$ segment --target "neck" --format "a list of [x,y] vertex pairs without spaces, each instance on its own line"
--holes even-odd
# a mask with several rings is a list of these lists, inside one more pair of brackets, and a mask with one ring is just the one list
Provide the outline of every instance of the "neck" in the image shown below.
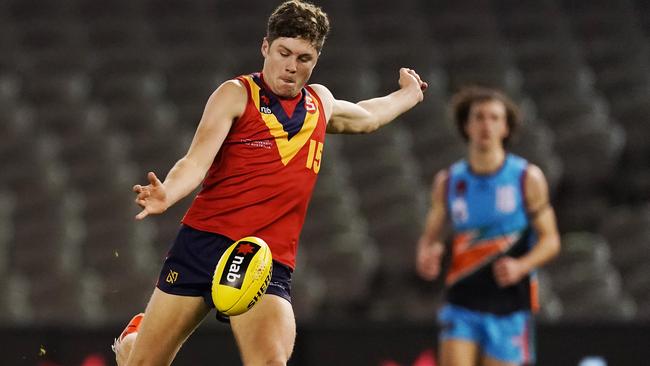
[[488,174],[496,172],[502,165],[505,159],[506,152],[503,148],[495,149],[481,150],[470,147],[468,159],[469,164],[473,172],[480,174]]

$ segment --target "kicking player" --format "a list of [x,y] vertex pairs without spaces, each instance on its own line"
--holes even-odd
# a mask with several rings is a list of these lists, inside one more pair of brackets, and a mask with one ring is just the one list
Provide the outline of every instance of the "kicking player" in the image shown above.
[[329,29],[328,17],[320,8],[305,2],[293,0],[280,4],[268,20],[267,33],[260,46],[264,61],[261,73],[241,76],[225,82],[210,96],[188,152],[172,168],[162,183],[153,172],[148,173],[149,185],[135,185],[136,202],[143,210],[135,217],[140,220],[154,214],[160,214],[202,184],[202,188],[183,219],[181,229],[163,265],[158,282],[144,314],[133,318],[140,325],[128,327],[114,346],[119,365],[169,365],[181,346],[212,308],[211,291],[212,274],[220,256],[233,241],[246,236],[257,236],[269,243],[274,261],[272,279],[265,296],[248,312],[229,319],[244,365],[285,365],[293,351],[296,328],[291,302],[291,283],[299,237],[312,191],[322,162],[325,133],[369,133],[385,125],[423,100],[423,91],[427,86],[413,69],[399,69],[398,90],[386,96],[354,103],[336,99],[325,86],[307,83],[317,62]]

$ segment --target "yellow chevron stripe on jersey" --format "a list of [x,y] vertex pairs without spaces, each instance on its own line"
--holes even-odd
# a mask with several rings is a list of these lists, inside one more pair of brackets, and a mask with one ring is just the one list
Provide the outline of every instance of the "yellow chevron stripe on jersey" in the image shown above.
[[[297,134],[290,138],[288,134],[284,129],[282,123],[280,123],[275,115],[271,113],[262,113],[260,110],[261,106],[260,101],[260,88],[250,75],[244,76],[250,87],[252,100],[254,101],[255,105],[271,134],[275,139],[281,158],[283,164],[287,165],[292,159],[308,141],[317,125],[320,112],[319,107],[312,113],[306,113],[304,122],[301,129]],[[318,102],[307,94],[306,99],[306,103],[308,97],[314,105]]]

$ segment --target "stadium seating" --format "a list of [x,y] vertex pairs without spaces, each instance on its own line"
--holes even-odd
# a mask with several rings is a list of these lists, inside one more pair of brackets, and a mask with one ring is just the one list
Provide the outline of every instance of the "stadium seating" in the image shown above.
[[548,267],[549,273],[553,281],[553,288],[557,293],[563,304],[562,319],[589,320],[593,321],[605,316],[610,319],[632,319],[636,314],[637,306],[633,299],[623,288],[621,276],[618,270],[612,265],[609,245],[603,237],[587,232],[570,232],[562,236],[563,247],[564,251],[560,259]]
[[375,241],[371,236],[367,222],[361,214],[360,200],[349,178],[349,168],[341,150],[342,142],[334,136],[330,137],[323,155],[325,161],[319,173],[320,178],[310,205],[304,229],[301,236],[300,255],[298,259],[298,270],[307,272],[306,279],[296,279],[298,287],[296,295],[297,307],[303,311],[299,316],[306,321],[325,314],[332,318],[340,318],[351,312],[358,313],[369,295],[380,258]]

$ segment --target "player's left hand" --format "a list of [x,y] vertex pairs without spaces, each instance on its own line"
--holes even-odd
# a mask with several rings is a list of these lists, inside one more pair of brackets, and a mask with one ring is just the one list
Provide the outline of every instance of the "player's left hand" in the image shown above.
[[493,271],[496,282],[501,287],[505,287],[510,286],[520,281],[526,274],[525,268],[523,266],[517,259],[510,257],[502,257],[493,263]]
[[399,82],[400,88],[407,88],[412,86],[418,88],[419,92],[418,98],[418,102],[422,101],[424,97],[423,92],[428,88],[428,84],[422,80],[415,70],[408,68],[401,68]]

